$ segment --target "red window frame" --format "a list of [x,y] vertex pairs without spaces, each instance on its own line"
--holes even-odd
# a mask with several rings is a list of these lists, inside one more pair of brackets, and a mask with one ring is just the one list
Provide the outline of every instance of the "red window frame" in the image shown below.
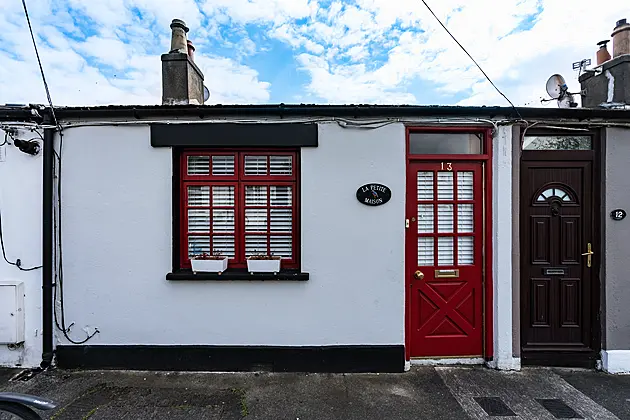
[[[271,231],[270,214],[272,208],[290,208],[292,212],[291,229],[291,258],[283,258],[281,268],[286,269],[299,269],[300,254],[299,241],[300,236],[299,227],[299,154],[293,150],[267,150],[255,149],[239,150],[221,149],[217,150],[203,149],[187,149],[180,154],[180,268],[185,269],[192,268],[188,254],[188,236],[208,236],[207,232],[188,232],[188,186],[210,186],[210,206],[199,207],[195,206],[189,208],[209,209],[212,217],[213,208],[233,208],[229,206],[213,206],[212,199],[212,186],[234,186],[234,209],[235,215],[234,238],[234,250],[235,257],[229,260],[229,268],[246,268],[245,213],[245,208],[267,208],[267,231],[249,232],[246,234],[267,236],[267,249],[269,250],[272,236],[287,236],[287,232],[282,231],[278,232]],[[267,201],[266,205],[245,206],[245,186],[267,186]],[[235,171],[233,175],[212,175],[212,156],[234,156]],[[292,175],[270,175],[270,156],[292,156]],[[267,156],[267,175],[246,175],[245,170],[245,156]],[[292,186],[291,206],[271,206],[271,190],[272,186]],[[188,175],[188,156],[209,156],[210,166],[208,175]],[[211,224],[210,235],[210,248],[212,253],[212,237],[217,236],[232,236],[213,233]]]

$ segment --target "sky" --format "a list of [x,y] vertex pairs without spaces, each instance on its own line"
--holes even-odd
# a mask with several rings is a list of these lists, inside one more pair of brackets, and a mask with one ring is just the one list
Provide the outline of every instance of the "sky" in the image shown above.
[[[188,36],[196,46],[195,61],[205,75],[205,83],[212,95],[206,104],[310,103],[315,104],[508,105],[438,23],[419,0],[26,0],[53,104],[69,106],[121,104],[159,104],[161,100],[161,55],[170,49],[170,21],[175,18],[183,19],[190,29]],[[571,64],[589,57],[594,62],[598,41],[609,39],[617,20],[630,17],[630,3],[626,0],[607,0],[600,4],[584,0],[426,0],[433,10],[497,85],[516,106],[556,107],[555,102],[540,103],[546,97],[545,82],[553,73],[563,74],[572,92],[579,92],[578,74]],[[20,0],[0,0],[0,104],[48,103]]]

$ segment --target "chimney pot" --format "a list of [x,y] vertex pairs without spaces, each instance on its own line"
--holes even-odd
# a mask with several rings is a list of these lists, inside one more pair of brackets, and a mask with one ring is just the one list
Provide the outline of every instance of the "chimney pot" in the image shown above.
[[607,49],[607,44],[610,40],[604,40],[599,42],[596,44],[600,47],[596,54],[597,60],[597,64],[598,66],[610,60],[611,56],[608,50]]
[[170,53],[174,53],[177,52],[187,54],[187,35],[186,35],[189,30],[184,21],[179,19],[173,19],[172,23],[169,25],[172,30],[171,48]]
[[194,58],[195,48],[191,40],[188,40],[187,43],[187,47],[188,55],[193,62],[194,62]]
[[628,24],[626,19],[622,19],[616,22],[616,26],[612,34],[613,42],[613,59],[621,55],[630,54],[630,24]]

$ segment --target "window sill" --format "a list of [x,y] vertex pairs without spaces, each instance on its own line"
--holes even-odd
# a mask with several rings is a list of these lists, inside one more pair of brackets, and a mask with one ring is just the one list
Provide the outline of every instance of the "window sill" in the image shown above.
[[272,273],[250,273],[245,269],[229,269],[220,274],[218,273],[210,273],[204,272],[194,273],[189,269],[182,269],[166,274],[166,280],[173,281],[305,281],[309,280],[309,273],[300,272],[299,270],[282,270],[276,274]]

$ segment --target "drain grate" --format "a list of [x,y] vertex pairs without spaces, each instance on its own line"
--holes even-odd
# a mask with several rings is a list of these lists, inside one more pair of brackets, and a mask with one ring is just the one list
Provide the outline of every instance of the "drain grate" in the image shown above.
[[499,397],[475,397],[474,399],[477,403],[489,416],[502,416],[506,417],[511,416],[517,416]]
[[560,399],[535,399],[556,418],[563,419],[584,419],[577,412],[567,405]]

